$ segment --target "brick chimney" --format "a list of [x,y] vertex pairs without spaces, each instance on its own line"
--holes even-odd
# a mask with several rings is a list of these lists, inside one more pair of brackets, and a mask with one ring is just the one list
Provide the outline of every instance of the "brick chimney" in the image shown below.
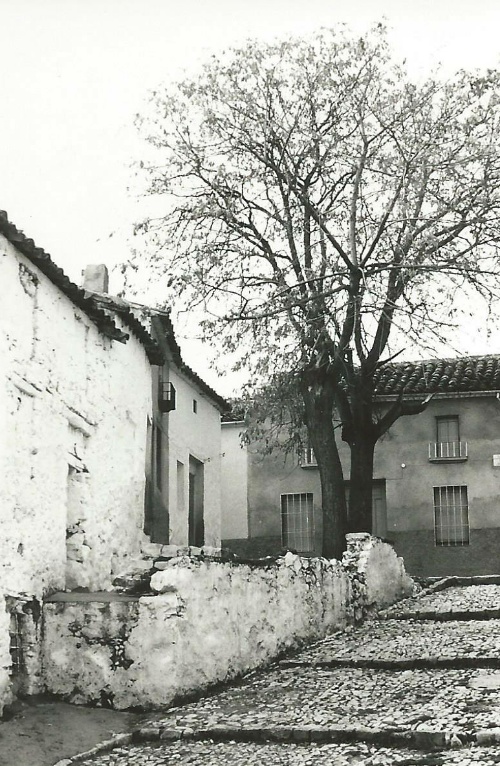
[[86,291],[98,293],[108,293],[109,285],[109,274],[106,265],[102,264],[98,264],[96,265],[87,265],[82,274],[83,278],[83,282],[82,286]]

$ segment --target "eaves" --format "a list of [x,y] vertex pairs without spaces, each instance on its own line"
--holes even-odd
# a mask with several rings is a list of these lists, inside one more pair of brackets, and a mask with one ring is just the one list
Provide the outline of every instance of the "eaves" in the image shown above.
[[86,296],[85,291],[70,280],[61,268],[56,265],[49,254],[42,249],[36,246],[33,240],[25,236],[25,234],[9,221],[7,212],[0,210],[0,233],[21,253],[34,265],[78,307],[86,314],[97,327],[102,334],[114,340],[124,343],[130,338],[129,334],[119,329],[113,321],[103,310],[99,308],[91,297]]

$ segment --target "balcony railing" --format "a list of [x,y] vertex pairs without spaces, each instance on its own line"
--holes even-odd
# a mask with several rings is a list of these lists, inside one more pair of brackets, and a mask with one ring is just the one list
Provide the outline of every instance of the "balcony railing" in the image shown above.
[[301,459],[300,463],[302,467],[317,467],[317,462],[312,447],[304,449],[301,455]]
[[467,442],[461,441],[454,441],[450,442],[437,442],[429,444],[429,461],[463,461],[468,459],[468,447]]

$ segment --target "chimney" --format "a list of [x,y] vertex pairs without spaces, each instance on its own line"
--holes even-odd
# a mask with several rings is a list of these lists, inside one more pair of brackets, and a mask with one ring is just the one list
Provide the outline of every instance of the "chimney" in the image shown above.
[[103,264],[98,264],[96,265],[87,265],[82,273],[83,277],[83,283],[82,287],[88,292],[103,293],[108,293],[109,283],[109,276],[107,267]]

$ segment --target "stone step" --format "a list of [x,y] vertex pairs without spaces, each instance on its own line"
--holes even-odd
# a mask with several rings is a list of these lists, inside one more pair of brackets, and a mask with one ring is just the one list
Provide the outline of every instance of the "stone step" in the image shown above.
[[[313,664],[366,667],[449,667],[497,667],[500,663],[500,620],[495,619],[484,621],[446,621],[388,620],[367,622],[354,630],[333,634],[325,639],[285,660],[304,665]],[[465,657],[471,662],[464,662]]]
[[[205,738],[221,736],[232,738],[235,732],[242,732],[240,737],[289,741],[345,741],[355,740],[404,743],[422,741],[432,733],[438,743],[455,734],[462,743],[470,741],[471,733],[500,726],[499,714],[500,698],[500,673],[487,674],[469,670],[415,670],[398,672],[355,668],[299,668],[289,669],[275,668],[232,686],[213,696],[172,709],[160,719],[150,721],[145,727],[157,739],[163,731],[175,739],[202,733]],[[309,734],[294,735],[298,732],[317,732],[308,740]]]
[[496,619],[500,619],[500,608],[489,608],[475,611],[467,610],[458,610],[450,609],[449,611],[423,610],[417,609],[397,611],[393,610],[389,613],[382,613],[378,616],[383,619],[400,620],[422,620],[439,622],[456,621],[480,621]]
[[289,659],[280,661],[280,666],[285,669],[300,668],[334,669],[345,668],[353,668],[394,671],[409,670],[438,669],[471,669],[500,669],[500,657],[496,656],[490,657],[459,657],[461,656],[443,658],[438,656],[427,656],[429,657],[394,659],[380,659],[332,658],[323,660]]
[[[296,743],[275,743],[177,740],[168,742],[142,743],[107,752],[88,761],[78,762],[82,766],[111,766],[128,766],[132,764],[175,764],[179,766],[222,766],[247,766],[251,764],[268,764],[274,766],[394,766],[460,766],[485,763],[485,749],[472,745],[457,749],[421,751],[404,748],[393,748],[360,742],[342,743],[316,743],[308,745]],[[486,763],[500,763],[500,748],[494,747],[488,749]]]
[[382,611],[378,617],[394,619],[469,620],[481,620],[498,619],[500,615],[500,584],[491,582],[489,584],[449,587],[445,589],[430,591],[425,591],[415,598],[404,600]]
[[177,741],[195,741],[228,742],[288,743],[307,745],[317,743],[340,743],[363,742],[391,748],[407,748],[419,750],[436,750],[462,747],[475,741],[474,733],[470,734],[428,729],[413,731],[401,731],[397,729],[379,729],[370,727],[329,725],[321,726],[306,725],[293,727],[287,726],[245,727],[225,725],[220,725],[195,729],[178,727],[170,728],[161,726],[155,727],[144,727],[135,731],[132,736],[132,742]]

